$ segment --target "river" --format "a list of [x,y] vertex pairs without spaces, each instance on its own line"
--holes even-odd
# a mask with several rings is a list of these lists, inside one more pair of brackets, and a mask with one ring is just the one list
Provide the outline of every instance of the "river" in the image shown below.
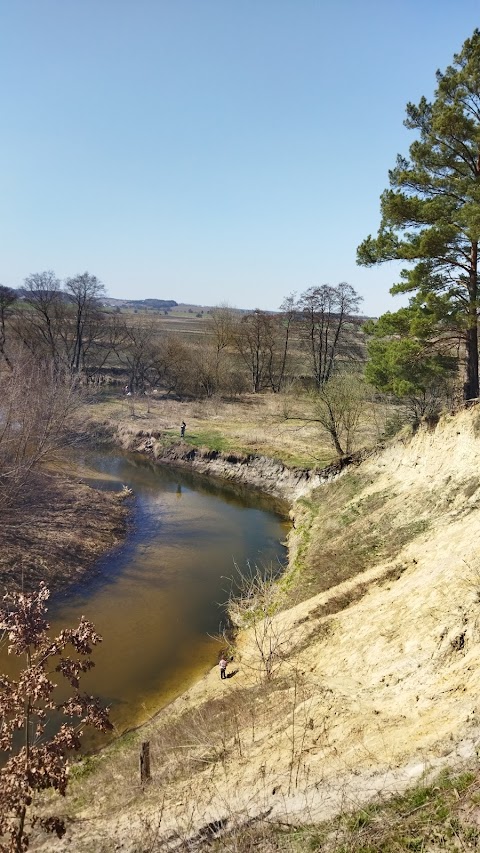
[[[280,570],[285,558],[284,540],[290,526],[271,499],[183,472],[157,466],[138,456],[88,452],[79,461],[84,481],[98,488],[119,490],[124,483],[133,490],[131,524],[125,544],[99,561],[90,577],[50,602],[49,617],[52,633],[76,624],[82,614],[92,622],[104,641],[94,652],[95,668],[82,679],[82,687],[111,706],[111,719],[118,734],[142,722],[186,689],[216,663],[219,646],[214,638],[224,617],[224,606],[236,565],[245,570],[248,563],[263,565],[273,562]],[[92,747],[97,741],[88,737],[86,742]]]

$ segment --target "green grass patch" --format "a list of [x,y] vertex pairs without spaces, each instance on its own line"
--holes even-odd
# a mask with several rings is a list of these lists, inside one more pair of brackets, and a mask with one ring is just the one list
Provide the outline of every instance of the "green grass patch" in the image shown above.
[[372,481],[356,469],[347,472],[335,481],[319,488],[306,499],[300,499],[296,504],[295,530],[292,536],[294,558],[292,569],[288,574],[289,586],[304,598],[329,589],[357,575],[384,560],[395,559],[404,547],[429,529],[430,521],[425,518],[413,518],[399,512],[397,494],[390,488],[362,494],[364,489],[371,486]]
[[[242,457],[255,455],[264,456],[290,468],[311,469],[312,459],[307,455],[293,454],[286,450],[281,450],[277,447],[252,443],[247,446],[236,438],[215,429],[197,429],[186,433],[185,440],[189,445],[198,449],[204,449]],[[163,444],[169,446],[179,441],[179,436],[177,432],[172,430],[166,430]],[[325,464],[332,460],[327,458]]]
[[98,766],[99,760],[97,756],[93,755],[94,756],[86,756],[79,761],[71,765],[69,771],[69,776],[70,780],[75,781],[83,780],[93,773],[94,773]]
[[225,435],[216,430],[201,430],[203,431],[189,432],[185,437],[185,438],[189,445],[198,448],[204,447],[219,452],[230,452],[232,449],[232,444]]

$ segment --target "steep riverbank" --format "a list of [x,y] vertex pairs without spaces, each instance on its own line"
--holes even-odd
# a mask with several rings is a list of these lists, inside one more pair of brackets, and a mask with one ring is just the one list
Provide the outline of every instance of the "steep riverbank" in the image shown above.
[[113,441],[125,450],[140,453],[163,465],[184,468],[228,482],[240,484],[288,502],[290,506],[301,497],[323,484],[332,481],[349,465],[360,461],[366,454],[359,454],[338,460],[319,470],[312,470],[287,466],[279,461],[260,454],[241,454],[194,447],[183,441],[167,446],[162,441],[162,434],[151,431],[125,429],[120,433],[113,432]]
[[[479,740],[480,651],[479,566],[477,540],[480,517],[480,476],[475,462],[480,452],[480,419],[476,409],[443,418],[434,430],[422,429],[414,438],[398,442],[297,500],[291,541],[291,585],[283,592],[291,605],[277,613],[272,621],[252,624],[240,635],[235,653],[235,676],[221,684],[215,669],[127,743],[119,743],[93,762],[93,771],[72,787],[66,805],[72,821],[69,834],[79,852],[91,850],[94,837],[99,851],[152,849],[152,833],[168,849],[229,849],[228,832],[233,839],[268,817],[268,826],[247,849],[276,849],[268,846],[274,827],[319,822],[341,810],[357,808],[374,796],[400,791],[433,770],[475,758]],[[153,778],[147,790],[131,784],[141,740],[151,740]],[[277,671],[266,679],[257,641],[264,631],[281,640]],[[208,834],[227,833],[219,848],[209,847]],[[280,849],[298,850],[292,835],[292,845]]]

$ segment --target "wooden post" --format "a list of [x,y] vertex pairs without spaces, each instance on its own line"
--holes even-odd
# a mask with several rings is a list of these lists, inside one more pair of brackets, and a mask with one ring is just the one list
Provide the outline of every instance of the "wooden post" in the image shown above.
[[140,771],[141,783],[147,782],[151,779],[150,764],[150,742],[142,742],[142,746],[140,754]]

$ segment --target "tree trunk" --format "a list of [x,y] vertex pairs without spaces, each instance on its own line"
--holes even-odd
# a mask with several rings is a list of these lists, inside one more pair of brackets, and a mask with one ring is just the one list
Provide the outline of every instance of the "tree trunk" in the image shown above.
[[477,305],[478,293],[477,268],[478,264],[478,242],[473,242],[471,248],[471,255],[469,285],[468,327],[466,334],[466,356],[464,394],[464,400],[469,400],[478,398],[479,394],[478,335],[478,309]]
[[338,429],[337,425],[331,405],[327,401],[326,403],[329,417],[328,421],[325,425],[330,435],[334,445],[336,451],[339,457],[342,457],[346,454],[340,443],[340,438]]
[[151,779],[150,762],[150,741],[142,742],[142,746],[140,756],[140,771],[141,783],[145,783]]
[[478,332],[477,327],[467,329],[466,344],[466,377],[464,385],[464,399],[467,400],[477,399],[479,395],[479,382],[478,359]]

